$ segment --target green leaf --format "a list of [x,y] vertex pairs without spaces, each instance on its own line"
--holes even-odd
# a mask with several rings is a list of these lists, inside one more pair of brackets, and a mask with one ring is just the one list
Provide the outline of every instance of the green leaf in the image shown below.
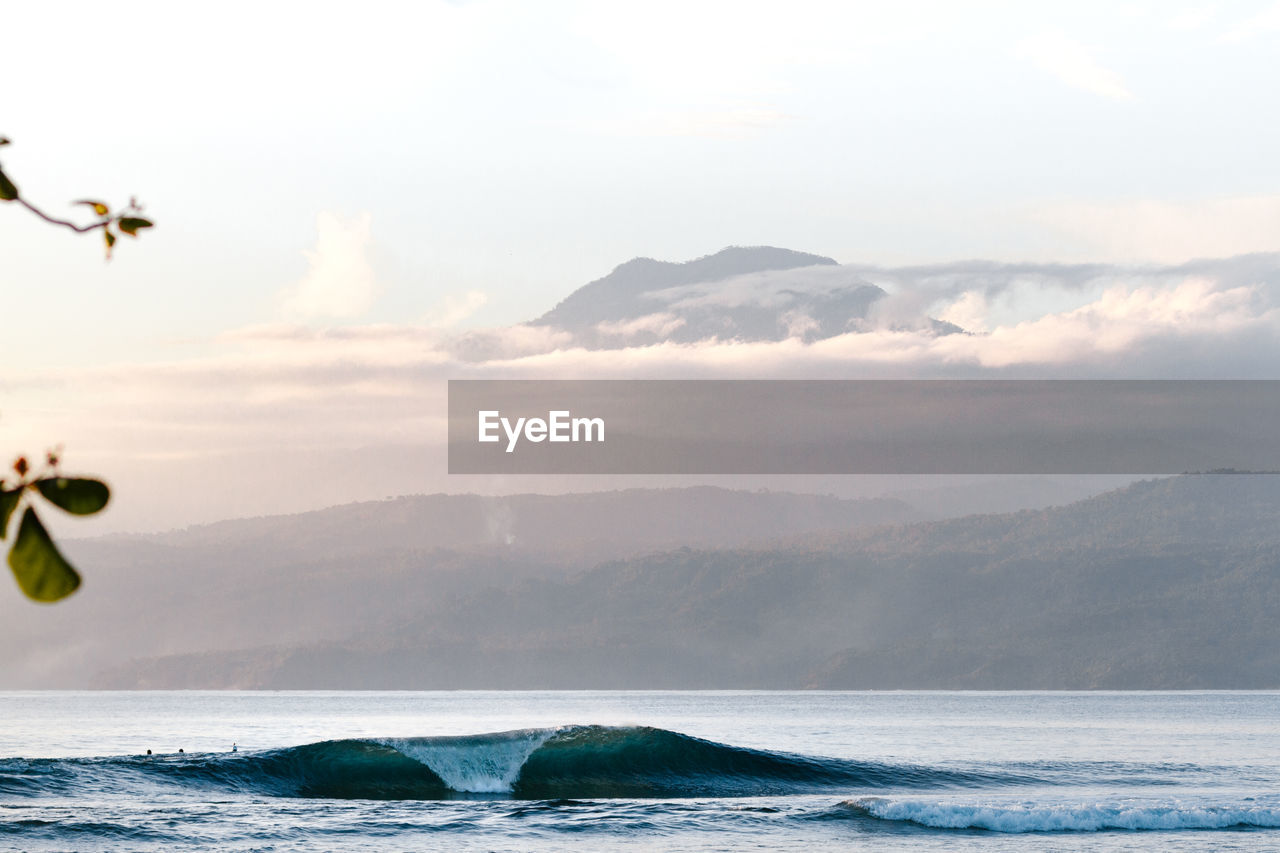
[[9,201],[16,200],[19,195],[17,188],[5,174],[0,169],[0,201]]
[[80,200],[73,203],[75,205],[82,205],[91,207],[98,216],[105,216],[109,214],[109,208],[106,204],[99,201],[89,200]]
[[38,480],[33,484],[47,500],[67,512],[78,515],[91,515],[103,509],[108,503],[110,492],[106,484],[96,479],[82,478],[51,477]]
[[0,137],[0,146],[10,145],[10,140],[6,137]]
[[22,486],[14,489],[0,491],[0,539],[5,538],[9,521],[20,501],[22,492]]
[[137,231],[144,228],[149,228],[153,227],[153,223],[146,219],[134,217],[124,217],[119,220],[118,226],[120,230],[133,236],[137,236]]
[[111,254],[111,251],[117,239],[115,235],[110,231],[104,228],[104,241],[105,241],[107,257],[109,258]]
[[75,591],[81,583],[80,576],[58,551],[51,538],[31,508],[27,507],[24,512],[15,544],[9,554],[8,562],[23,593],[32,600],[43,602],[54,602],[66,597]]

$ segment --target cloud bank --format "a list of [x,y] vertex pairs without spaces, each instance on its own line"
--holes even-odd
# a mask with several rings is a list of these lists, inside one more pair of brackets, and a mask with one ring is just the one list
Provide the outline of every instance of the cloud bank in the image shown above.
[[[457,378],[1280,378],[1280,254],[1264,254],[1164,267],[1014,265],[974,262],[899,268],[833,266],[757,274],[656,292],[653,315],[620,324],[614,346],[588,348],[570,332],[539,324],[459,331],[428,323],[315,327],[289,322],[234,330],[209,343],[209,355],[163,363],[115,364],[71,371],[52,370],[8,378],[5,420],[8,446],[36,449],[61,440],[76,458],[109,470],[171,462],[212,464],[240,490],[272,480],[271,458],[278,453],[321,453],[339,468],[325,475],[337,482],[362,476],[333,461],[373,448],[443,446],[445,435],[446,379]],[[745,300],[758,305],[777,303],[791,333],[774,341],[711,336],[692,342],[627,343],[628,332],[662,335],[680,328],[680,310],[740,305]],[[859,327],[814,341],[808,321],[784,310],[786,293],[821,294],[853,278],[886,292]],[[941,335],[930,322],[941,317],[965,330]],[[386,492],[405,491],[403,470],[398,482]]]

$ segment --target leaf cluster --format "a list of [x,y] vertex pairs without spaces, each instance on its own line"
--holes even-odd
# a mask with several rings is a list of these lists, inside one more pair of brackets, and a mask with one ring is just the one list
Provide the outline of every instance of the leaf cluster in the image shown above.
[[40,602],[55,602],[72,594],[81,584],[80,575],[59,551],[37,513],[36,506],[42,501],[71,514],[82,516],[96,514],[107,505],[110,495],[109,487],[100,480],[82,477],[67,477],[60,472],[57,453],[49,452],[45,469],[38,474],[33,473],[26,457],[19,457],[11,468],[18,478],[13,483],[0,478],[0,539],[7,539],[13,516],[22,510],[8,558],[8,563],[22,592],[30,599]]

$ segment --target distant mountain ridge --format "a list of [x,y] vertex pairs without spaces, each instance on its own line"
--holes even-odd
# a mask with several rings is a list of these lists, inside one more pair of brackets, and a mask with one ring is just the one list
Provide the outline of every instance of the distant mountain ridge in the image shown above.
[[[794,337],[813,341],[857,330],[886,291],[828,257],[768,246],[730,248],[680,264],[639,257],[618,266],[608,275],[581,287],[531,324],[570,332],[576,344],[590,348],[647,345],[663,342],[688,343],[707,340],[776,341]],[[939,334],[961,331],[957,326],[933,320],[929,328]]]
[[[347,613],[371,605],[359,634],[304,643],[278,643],[185,654],[156,654],[102,671],[96,683],[104,687],[390,688],[563,688],[1090,689],[1280,688],[1280,645],[1274,619],[1280,600],[1280,476],[1184,476],[1140,483],[1063,507],[803,536],[745,547],[675,549],[612,560],[570,575],[534,577],[484,569],[495,557],[464,559],[425,555],[379,560],[353,579],[315,564],[306,573],[317,584],[349,583],[341,603]],[[292,606],[314,609],[306,593]]]
[[727,547],[764,539],[919,520],[924,517],[905,502],[891,498],[840,499],[823,495],[741,491],[709,486],[662,489],[633,489],[552,495],[530,493],[499,496],[456,494],[413,495],[342,505],[301,513],[228,520],[161,533],[75,541],[68,545],[89,560],[110,565],[127,553],[135,563],[140,553],[185,553],[187,559],[226,560],[251,553],[278,562],[357,557],[392,550],[497,550],[539,559],[552,554],[557,562],[586,564],[680,546]]
[[0,686],[84,686],[95,671],[137,657],[205,651],[216,656],[237,649],[277,645],[287,648],[388,629],[485,588],[505,588],[535,578],[563,578],[603,562],[682,547],[736,547],[768,539],[915,520],[921,516],[904,501],[880,498],[847,500],[822,495],[743,491],[703,486],[679,489],[640,489],[560,495],[422,495],[350,504],[299,514],[233,520],[158,534],[64,541],[63,548],[78,565],[91,568],[81,592],[56,609],[34,609],[18,596],[0,597]]

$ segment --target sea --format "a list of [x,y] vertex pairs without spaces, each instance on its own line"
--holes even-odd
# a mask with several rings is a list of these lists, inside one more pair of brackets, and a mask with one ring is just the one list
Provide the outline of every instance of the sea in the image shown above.
[[769,851],[1079,851],[1280,851],[1280,692],[207,692],[0,692],[0,850],[11,851]]

